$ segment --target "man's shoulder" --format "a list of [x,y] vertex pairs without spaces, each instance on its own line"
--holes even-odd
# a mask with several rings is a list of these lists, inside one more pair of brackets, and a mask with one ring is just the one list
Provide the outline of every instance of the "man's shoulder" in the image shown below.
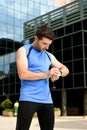
[[31,44],[27,43],[29,44],[24,44],[23,46],[24,48],[28,48],[31,47]]
[[47,51],[45,51],[47,55],[51,62],[51,53]]
[[29,56],[32,48],[32,44],[26,44],[22,47],[24,47],[26,51],[27,57]]
[[31,44],[27,44],[23,45],[23,49],[24,47],[27,52],[31,46]]
[[45,51],[47,55],[48,54],[50,57],[52,53],[51,53],[47,51]]

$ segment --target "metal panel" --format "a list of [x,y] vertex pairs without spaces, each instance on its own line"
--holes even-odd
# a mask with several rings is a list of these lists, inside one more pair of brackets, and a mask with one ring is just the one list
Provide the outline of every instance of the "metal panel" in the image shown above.
[[76,22],[87,18],[87,0],[77,0],[73,2],[62,7],[52,11],[46,14],[36,18],[32,20],[28,21],[24,23],[24,39],[28,39],[33,37],[35,32],[38,27],[39,26],[45,24],[49,25],[53,30],[55,30],[65,26]]

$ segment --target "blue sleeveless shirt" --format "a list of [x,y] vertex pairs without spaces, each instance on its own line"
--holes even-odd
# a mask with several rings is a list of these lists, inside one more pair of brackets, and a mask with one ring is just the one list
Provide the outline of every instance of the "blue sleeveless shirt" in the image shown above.
[[[51,96],[50,90],[49,87],[49,79],[47,78],[43,78],[45,79],[35,80],[21,80],[20,96],[19,100],[22,101],[30,101],[40,103],[46,103],[50,104],[53,103]],[[49,52],[45,51],[40,51],[35,48],[30,44],[25,44],[27,45],[24,45],[25,50],[26,48],[26,57],[28,53],[30,47],[32,46],[32,49],[28,58],[28,69],[32,71],[33,72],[47,72],[49,69],[49,65],[50,67],[51,62],[48,56],[49,54],[50,57],[50,53]],[[47,56],[47,52],[48,54]]]

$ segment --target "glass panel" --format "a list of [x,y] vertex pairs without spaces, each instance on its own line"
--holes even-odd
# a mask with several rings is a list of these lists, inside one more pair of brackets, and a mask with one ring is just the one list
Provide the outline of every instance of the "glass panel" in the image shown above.
[[74,74],[79,73],[81,73],[82,72],[83,74],[83,60],[76,60],[78,61],[73,61],[74,67]]
[[[54,86],[52,86],[57,88],[55,89],[62,89],[63,87],[62,82],[63,84],[61,77],[59,80],[55,81],[54,85],[53,83]],[[54,88],[53,87],[53,89],[54,89]]]
[[16,86],[16,93],[19,93],[20,91],[20,83],[17,83]]
[[37,2],[35,2],[31,0],[32,1],[29,0],[28,3],[29,6],[30,4],[30,8],[34,8],[34,4]]
[[25,2],[24,5],[21,6],[22,11],[21,9],[21,11],[27,13],[27,2]]
[[[14,29],[13,25],[9,25],[8,23],[7,28],[7,32],[10,33],[9,36],[11,36],[12,35],[13,36]],[[11,34],[11,33],[12,33],[13,34]],[[9,38],[10,38],[11,37],[9,37]]]
[[21,32],[19,27],[15,26],[14,30],[15,28],[15,34],[20,34]]
[[73,76],[71,75],[64,78],[64,88],[73,88]]
[[10,94],[15,94],[15,84],[10,84]]
[[84,87],[84,75],[82,74],[77,74],[79,75],[75,75],[74,78],[74,83],[75,87]]
[[70,35],[71,36],[67,36],[63,38],[63,49],[68,48],[70,48],[72,45],[72,36]]
[[11,8],[7,8],[7,18],[11,16],[12,18],[14,15],[14,10]]
[[74,24],[74,30],[75,32],[81,30],[82,29],[82,25],[81,22],[78,22]]
[[13,25],[14,21],[14,17],[12,16],[7,16],[7,23]]
[[[6,24],[2,23],[0,23],[0,30],[2,31],[2,35],[4,30],[5,32],[6,30]],[[3,38],[3,34],[2,36]],[[1,33],[0,35],[1,36]]]
[[5,85],[4,83],[4,92],[5,94],[9,94],[9,85]]
[[73,25],[68,25],[70,26],[65,27],[65,34],[69,34],[73,32]]
[[[15,18],[15,25],[20,27],[21,19],[19,18]],[[15,27],[15,26],[14,25],[14,27]]]
[[10,78],[6,77],[4,79],[4,84],[8,84],[7,85],[9,84],[9,79]]
[[[11,63],[10,66],[9,73],[14,76],[14,75],[16,71],[16,63]],[[15,80],[15,79],[14,78],[14,80]]]
[[77,46],[79,47],[73,47],[73,58],[75,59],[79,59],[83,58],[83,52],[82,48],[83,50],[82,46]]
[[10,67],[9,64],[5,64],[4,67],[4,71],[6,77],[8,73],[9,74]]
[[73,46],[81,45],[82,43],[82,32],[78,33],[77,33],[73,35]]
[[86,18],[83,22],[83,29],[86,30],[87,30],[87,25],[86,27],[87,23],[87,19]]
[[6,15],[0,14],[0,22],[3,22],[3,24],[6,23]]
[[87,47],[87,32],[84,32],[84,43]]
[[12,54],[11,52],[9,56],[10,58],[10,63],[14,63],[15,60],[16,62],[16,52],[12,52]]
[[52,45],[53,43],[53,47],[54,51],[57,51],[62,49],[62,45],[61,41],[63,40],[60,39],[56,39],[58,40],[53,41]]
[[[0,66],[3,65],[3,60],[4,60],[4,57],[3,56],[0,56]],[[0,68],[1,68],[1,67]],[[1,70],[1,69],[0,69]]]
[[59,60],[61,63],[62,61],[62,55],[61,51],[59,51],[55,53],[54,54],[58,61]]
[[[4,6],[0,5],[0,15],[2,14],[5,15],[7,14],[7,8]],[[0,4],[3,2],[1,0]]]
[[15,10],[20,11],[21,11],[21,4],[16,3],[19,1],[15,2]]
[[10,58],[9,60],[9,54],[8,54],[4,56],[4,62],[5,64],[9,63]]
[[61,28],[57,30],[57,36],[59,37],[64,35],[64,28]]
[[71,61],[72,59],[72,49],[65,49],[67,50],[63,50],[63,62],[67,61]]

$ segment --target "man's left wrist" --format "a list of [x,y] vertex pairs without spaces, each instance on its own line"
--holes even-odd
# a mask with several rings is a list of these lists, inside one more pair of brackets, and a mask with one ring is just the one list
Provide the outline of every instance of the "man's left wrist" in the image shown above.
[[62,75],[62,71],[60,69],[61,77]]

